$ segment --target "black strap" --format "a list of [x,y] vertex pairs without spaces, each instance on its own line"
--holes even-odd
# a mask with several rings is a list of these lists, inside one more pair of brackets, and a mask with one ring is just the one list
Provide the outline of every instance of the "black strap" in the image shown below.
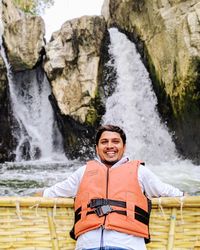
[[144,217],[147,218],[149,218],[149,213],[144,210],[136,205],[135,208],[135,213],[139,214]]
[[[114,208],[111,212],[111,213],[114,212],[124,215],[127,215],[127,212],[123,210],[114,210]],[[88,211],[86,215],[92,214],[96,214],[95,210],[91,210],[93,211]]]
[[91,199],[90,204],[89,202],[88,207],[93,208],[95,208],[101,206],[108,205],[112,206],[116,206],[124,208],[126,208],[126,202],[122,201],[109,199],[98,198],[96,199]]
[[80,208],[80,212],[78,212],[78,208],[75,212],[75,220],[74,218],[75,223],[81,219],[81,212],[80,214],[81,210]]
[[149,218],[144,217],[140,214],[135,213],[135,219],[146,225],[150,224],[149,223]]
[[[150,219],[150,215],[152,207],[152,203],[150,199],[147,198],[148,206],[148,211],[149,217],[148,221]],[[151,238],[150,233],[149,233],[149,234],[147,238],[145,238],[145,244],[147,244],[151,242]],[[149,232],[151,231],[149,229],[149,223],[148,226],[148,232]]]
[[135,219],[136,219],[146,225],[150,224],[149,223],[150,214],[141,208],[137,206],[135,206]]

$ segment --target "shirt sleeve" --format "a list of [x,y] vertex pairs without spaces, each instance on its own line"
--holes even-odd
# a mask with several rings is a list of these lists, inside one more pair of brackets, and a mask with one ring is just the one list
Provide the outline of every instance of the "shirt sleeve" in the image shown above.
[[145,193],[148,198],[159,197],[168,197],[183,196],[184,194],[184,192],[183,192],[169,184],[167,184],[163,182],[150,170],[148,168],[141,165],[140,166],[138,171],[138,175],[139,183],[141,187],[143,192],[145,192]]
[[81,167],[73,173],[65,180],[54,185],[50,187],[45,189],[43,193],[43,197],[75,197],[77,193],[79,185],[84,173],[86,166],[82,166],[84,167]]

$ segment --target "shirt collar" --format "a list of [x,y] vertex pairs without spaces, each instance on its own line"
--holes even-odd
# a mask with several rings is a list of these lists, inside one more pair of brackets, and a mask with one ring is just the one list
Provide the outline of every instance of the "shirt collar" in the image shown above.
[[[123,157],[117,162],[112,166],[112,168],[117,167],[120,165],[121,165],[129,161],[129,159],[126,155],[125,157]],[[103,165],[104,165],[101,161],[99,157],[98,156],[94,159],[96,160]]]

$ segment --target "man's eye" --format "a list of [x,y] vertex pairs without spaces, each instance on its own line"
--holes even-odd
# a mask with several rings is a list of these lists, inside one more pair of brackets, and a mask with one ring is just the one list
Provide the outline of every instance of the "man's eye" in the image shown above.
[[101,144],[106,144],[108,142],[106,141],[101,141]]
[[115,140],[114,139],[113,143],[117,144],[121,142],[119,140]]

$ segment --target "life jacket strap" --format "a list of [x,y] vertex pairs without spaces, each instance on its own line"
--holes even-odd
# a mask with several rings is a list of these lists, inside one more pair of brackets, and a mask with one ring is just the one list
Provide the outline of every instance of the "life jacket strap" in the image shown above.
[[88,207],[92,208],[96,208],[98,207],[107,205],[120,207],[125,208],[126,208],[126,202],[117,200],[108,199],[98,198],[94,198],[96,199],[91,199],[90,204],[89,202]]
[[[88,211],[86,215],[95,214],[100,217],[105,216],[110,213],[116,212],[117,213],[127,216],[127,211],[123,210],[113,209],[112,206],[126,208],[126,202],[122,201],[115,200],[109,199],[98,198],[96,199],[91,199],[90,203],[87,206],[94,210],[90,211]],[[150,224],[149,223],[149,213],[137,206],[135,206],[135,219],[146,225]],[[81,207],[79,207],[75,212],[75,223],[79,221],[81,218]]]

